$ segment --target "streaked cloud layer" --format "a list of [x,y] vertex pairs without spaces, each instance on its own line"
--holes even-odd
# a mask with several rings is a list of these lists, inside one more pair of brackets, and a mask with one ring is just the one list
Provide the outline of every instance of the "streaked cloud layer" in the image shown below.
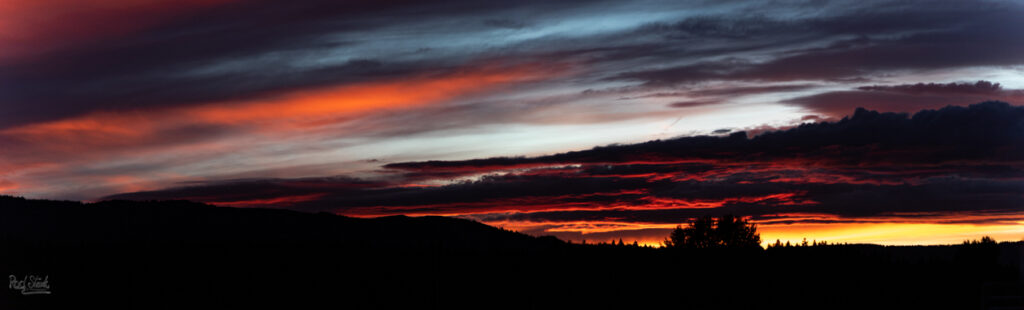
[[[279,207],[367,216],[394,214],[447,214],[567,238],[655,235],[693,216],[731,211],[775,228],[830,224],[969,225],[961,231],[991,231],[1021,222],[1020,105],[1024,92],[1024,6],[1015,1],[671,1],[517,1],[508,3],[469,1],[150,1],[137,2],[105,1],[13,1],[0,8],[0,116],[0,193],[46,198],[94,200],[109,197],[144,199],[187,198],[235,207]],[[1006,102],[971,106],[991,99]]]
[[[913,115],[857,110],[854,115],[835,122],[814,123],[748,138],[745,131],[717,137],[700,136],[605,147],[538,157],[506,157],[470,160],[392,163],[383,167],[397,172],[386,183],[342,178],[240,180],[202,184],[165,190],[116,195],[108,198],[145,200],[181,198],[237,207],[281,207],[312,212],[328,212],[357,216],[374,216],[399,214],[464,216],[492,224],[516,227],[534,233],[588,233],[669,227],[697,216],[731,214],[751,217],[764,225],[890,223],[999,225],[1017,227],[1024,218],[1020,205],[1024,202],[1024,109],[996,101],[968,106],[923,111]],[[484,174],[475,180],[435,186],[423,183],[439,179],[453,179]]]

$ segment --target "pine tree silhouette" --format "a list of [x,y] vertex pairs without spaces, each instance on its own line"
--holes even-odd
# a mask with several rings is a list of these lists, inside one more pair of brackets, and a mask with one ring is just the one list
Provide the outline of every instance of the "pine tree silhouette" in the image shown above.
[[664,241],[665,247],[692,248],[760,248],[761,239],[756,230],[756,225],[731,215],[727,215],[717,219],[708,216],[696,219],[685,228],[679,226],[671,232],[668,239]]

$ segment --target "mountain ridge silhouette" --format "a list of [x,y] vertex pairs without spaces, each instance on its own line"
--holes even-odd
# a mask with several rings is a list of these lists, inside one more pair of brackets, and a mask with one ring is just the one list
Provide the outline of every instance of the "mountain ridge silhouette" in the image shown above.
[[962,309],[1014,300],[1020,285],[1024,242],[985,243],[941,246],[836,245],[762,249],[660,249],[619,245],[568,244],[552,237],[534,237],[459,218],[393,216],[378,218],[354,218],[324,213],[303,213],[289,210],[225,208],[184,201],[107,201],[92,203],[0,197],[0,274],[23,279],[34,276],[47,278],[51,293],[27,296],[12,288],[0,293],[0,309],[61,309],[95,305],[110,309],[176,309],[186,307],[261,307],[320,308],[326,305],[360,309],[399,308],[644,308],[745,309],[753,307],[817,308],[901,308]]

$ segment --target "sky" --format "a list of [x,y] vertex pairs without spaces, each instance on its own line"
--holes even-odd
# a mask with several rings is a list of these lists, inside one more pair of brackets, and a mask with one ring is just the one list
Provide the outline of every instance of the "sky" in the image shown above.
[[757,223],[765,241],[812,240],[890,244],[943,244],[989,235],[998,240],[1022,240],[1024,231],[1024,30],[1024,2],[1008,1],[494,1],[8,0],[0,5],[0,195],[93,201],[108,199],[187,199],[229,207],[264,207],[365,217],[392,215],[441,215],[465,218],[534,235],[552,235],[572,241],[635,240],[645,244],[659,244],[671,228],[698,216],[736,214]]

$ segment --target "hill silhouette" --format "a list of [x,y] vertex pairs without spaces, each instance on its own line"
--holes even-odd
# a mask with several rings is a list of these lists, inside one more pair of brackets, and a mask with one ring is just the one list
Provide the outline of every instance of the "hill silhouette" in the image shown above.
[[20,278],[30,275],[47,276],[50,294],[24,295],[10,287],[0,295],[0,309],[85,307],[167,309],[188,307],[389,308],[673,308],[718,309],[758,307],[810,308],[927,308],[966,309],[1017,305],[1022,243],[985,243],[943,246],[886,247],[873,245],[834,245],[762,249],[659,249],[620,245],[571,245],[550,237],[533,237],[457,218],[399,216],[368,219],[280,210],[223,208],[185,201],[136,202],[110,201],[95,203],[35,200],[1,196],[0,211],[0,272]]

